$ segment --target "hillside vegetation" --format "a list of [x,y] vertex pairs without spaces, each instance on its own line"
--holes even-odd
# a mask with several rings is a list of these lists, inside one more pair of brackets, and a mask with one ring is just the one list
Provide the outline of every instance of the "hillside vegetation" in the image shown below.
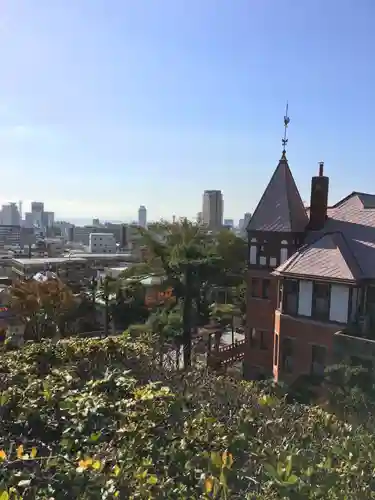
[[202,371],[185,374],[159,373],[149,344],[123,337],[117,339],[95,340],[71,340],[54,345],[49,342],[27,345],[21,350],[1,353],[0,365],[0,499],[186,499],[347,499],[375,498],[375,438],[370,432],[341,421],[317,407],[289,403],[268,389],[215,376]]

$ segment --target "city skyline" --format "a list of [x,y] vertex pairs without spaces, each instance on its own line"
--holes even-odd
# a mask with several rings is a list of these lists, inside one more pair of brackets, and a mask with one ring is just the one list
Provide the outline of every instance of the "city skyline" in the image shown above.
[[318,161],[324,160],[331,181],[330,202],[335,202],[352,189],[363,191],[375,183],[375,173],[372,168],[375,102],[372,97],[375,78],[371,49],[375,40],[372,24],[375,6],[371,0],[364,0],[358,8],[351,2],[317,0],[298,5],[293,0],[260,2],[245,0],[230,3],[225,0],[165,0],[161,3],[142,0],[134,2],[82,0],[78,3],[3,0],[0,35],[3,76],[0,82],[0,163],[2,170],[0,202],[41,199],[56,212],[58,218],[82,217],[108,219],[136,218],[136,208],[145,203],[152,219],[181,214],[194,219],[201,204],[202,191],[216,188],[224,193],[226,217],[239,217],[253,211],[281,155],[285,103],[288,99],[291,120],[287,156],[303,199],[309,200],[310,178],[316,173]]

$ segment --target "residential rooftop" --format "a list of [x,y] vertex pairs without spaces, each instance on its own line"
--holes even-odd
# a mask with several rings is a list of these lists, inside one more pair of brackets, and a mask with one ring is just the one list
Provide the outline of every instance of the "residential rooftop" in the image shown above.
[[322,278],[347,282],[356,282],[366,279],[375,279],[375,195],[357,192],[353,192],[327,210],[327,219],[323,229],[319,231],[312,231],[307,234],[305,245],[301,248],[284,263],[275,270],[274,275],[301,277],[305,279]]
[[132,254],[128,253],[102,253],[79,252],[75,253],[71,253],[64,256],[66,258],[74,259],[79,258],[89,259],[93,260],[97,259],[110,260],[116,260],[125,261],[133,258]]
[[26,267],[46,265],[54,265],[63,264],[67,262],[79,262],[83,263],[87,261],[85,258],[77,257],[67,258],[69,257],[56,257],[52,258],[46,257],[40,258],[25,258],[17,259],[13,258],[12,261],[15,264]]

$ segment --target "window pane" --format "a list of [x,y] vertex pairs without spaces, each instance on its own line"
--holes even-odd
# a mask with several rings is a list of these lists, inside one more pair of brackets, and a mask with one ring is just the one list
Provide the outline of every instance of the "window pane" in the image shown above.
[[256,278],[252,278],[251,283],[251,293],[252,297],[260,297],[260,280]]
[[250,344],[253,348],[257,347],[257,332],[255,328],[250,328]]
[[329,320],[329,310],[330,292],[330,288],[329,284],[314,283],[313,290],[313,317],[323,320]]
[[284,338],[282,344],[282,368],[285,372],[290,373],[294,372],[293,371],[293,340],[289,338]]
[[293,280],[285,280],[283,284],[283,312],[287,314],[296,315],[298,310],[298,282]]
[[268,299],[270,295],[270,280],[266,279],[264,279],[262,283],[262,296],[264,299]]
[[312,348],[312,352],[311,373],[314,375],[322,376],[324,374],[326,363],[326,348],[323,346],[313,345]]

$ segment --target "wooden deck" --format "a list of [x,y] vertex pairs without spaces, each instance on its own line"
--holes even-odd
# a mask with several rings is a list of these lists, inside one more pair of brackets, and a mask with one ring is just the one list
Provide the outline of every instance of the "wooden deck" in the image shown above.
[[210,351],[207,361],[210,368],[217,369],[224,368],[230,366],[239,361],[243,360],[244,356],[245,346],[245,338],[232,344],[220,347],[218,351],[214,350]]

